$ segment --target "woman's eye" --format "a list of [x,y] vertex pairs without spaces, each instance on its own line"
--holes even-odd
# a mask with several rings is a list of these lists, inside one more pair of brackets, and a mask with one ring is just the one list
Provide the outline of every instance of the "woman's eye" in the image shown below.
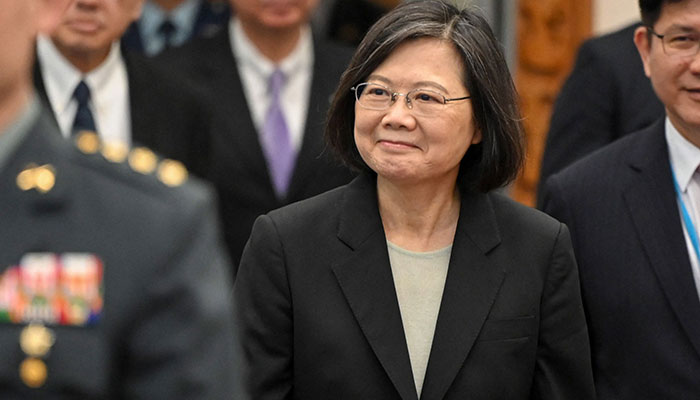
[[419,92],[415,94],[414,99],[415,101],[426,102],[440,102],[438,98],[438,96],[428,93],[424,92]]
[[384,96],[387,94],[386,90],[379,88],[372,88],[369,90],[369,94],[377,96]]

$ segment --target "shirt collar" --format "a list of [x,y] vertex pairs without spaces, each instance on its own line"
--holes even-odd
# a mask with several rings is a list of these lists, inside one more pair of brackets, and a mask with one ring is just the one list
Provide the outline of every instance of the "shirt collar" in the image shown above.
[[666,117],[665,124],[665,132],[672,168],[681,191],[686,192],[688,186],[691,181],[694,174],[700,164],[700,149],[685,138],[673,125],[668,117]]
[[47,94],[57,112],[63,112],[72,99],[75,88],[81,80],[85,80],[92,93],[99,92],[108,82],[121,60],[121,50],[118,42],[114,42],[111,47],[110,52],[105,61],[92,71],[84,75],[76,68],[62,55],[49,38],[40,35],[37,40],[37,51],[41,66],[41,70],[47,89]]
[[296,47],[290,54],[277,65],[264,56],[247,37],[238,18],[234,17],[230,23],[230,31],[232,47],[234,55],[239,63],[247,64],[252,70],[257,71],[266,79],[276,68],[280,68],[285,74],[288,77],[299,71],[300,69],[307,68],[313,63],[313,42],[311,30],[309,26],[305,25],[302,29],[300,37]]
[[168,18],[175,27],[178,36],[189,37],[193,30],[200,4],[200,0],[186,0],[168,13],[155,3],[148,1],[144,3],[141,15],[139,21],[139,28],[143,36],[150,38],[158,34],[158,30],[165,19]]

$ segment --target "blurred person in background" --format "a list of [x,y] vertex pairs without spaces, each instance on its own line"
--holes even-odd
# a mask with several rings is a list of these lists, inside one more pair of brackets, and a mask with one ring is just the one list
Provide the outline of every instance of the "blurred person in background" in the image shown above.
[[313,36],[309,22],[319,0],[266,1],[262,0],[230,0],[233,16],[227,28],[211,38],[196,40],[182,47],[163,54],[159,59],[170,68],[179,72],[206,92],[216,119],[212,147],[210,178],[218,189],[226,242],[235,261],[239,259],[256,217],[278,207],[315,195],[348,182],[352,176],[348,169],[336,162],[325,148],[322,137],[325,118],[332,94],[351,55],[351,50]]
[[228,3],[224,0],[145,0],[140,18],[128,27],[122,38],[122,45],[126,49],[143,53],[149,56],[154,56],[167,49],[179,46],[196,37],[209,37],[225,27],[228,22],[230,14]]
[[69,0],[1,0],[0,21],[0,222],[0,375],[0,398],[9,400],[22,399],[242,399],[236,363],[240,354],[236,352],[229,294],[228,262],[218,235],[211,191],[195,179],[187,179],[167,160],[155,159],[157,173],[144,174],[123,163],[115,164],[86,143],[78,148],[64,138],[32,88],[31,71],[36,33],[48,33],[60,22]]
[[35,84],[40,95],[52,110],[56,123],[65,137],[78,139],[85,134],[97,134],[102,141],[119,147],[147,146],[161,154],[182,162],[199,176],[204,176],[209,154],[209,130],[210,118],[203,101],[193,88],[171,76],[165,68],[161,69],[142,56],[122,51],[119,40],[127,26],[140,16],[143,0],[74,0],[57,28],[51,35],[40,35],[37,41],[37,63],[34,70]]

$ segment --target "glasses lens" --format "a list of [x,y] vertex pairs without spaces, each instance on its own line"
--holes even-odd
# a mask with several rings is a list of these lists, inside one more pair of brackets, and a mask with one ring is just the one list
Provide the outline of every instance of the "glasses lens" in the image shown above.
[[700,38],[700,34],[692,32],[684,32],[681,31],[677,32],[670,32],[664,35],[663,40],[664,48],[669,55],[687,56],[691,56],[696,54],[699,48]]
[[407,94],[407,96],[412,105],[415,112],[422,115],[433,115],[442,110],[445,104],[445,97],[441,94],[435,91],[428,89],[415,89]]
[[388,108],[391,104],[392,96],[389,89],[381,85],[370,83],[364,83],[357,85],[356,94],[356,98],[362,107],[375,110],[382,110]]

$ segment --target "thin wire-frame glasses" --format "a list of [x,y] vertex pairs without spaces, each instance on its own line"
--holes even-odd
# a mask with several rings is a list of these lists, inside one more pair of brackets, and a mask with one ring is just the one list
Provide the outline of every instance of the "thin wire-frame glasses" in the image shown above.
[[688,57],[695,56],[700,50],[700,33],[686,30],[672,30],[664,34],[658,34],[651,26],[646,26],[646,29],[653,35],[661,40],[664,53],[669,56]]
[[412,90],[406,93],[395,92],[384,85],[370,82],[365,82],[352,87],[351,90],[354,91],[356,100],[361,107],[370,110],[375,110],[379,111],[386,110],[394,104],[399,96],[404,96],[407,107],[413,111],[416,115],[427,116],[434,116],[444,109],[448,103],[468,99],[472,96],[467,96],[455,98],[447,98],[439,92],[430,89],[418,88]]

